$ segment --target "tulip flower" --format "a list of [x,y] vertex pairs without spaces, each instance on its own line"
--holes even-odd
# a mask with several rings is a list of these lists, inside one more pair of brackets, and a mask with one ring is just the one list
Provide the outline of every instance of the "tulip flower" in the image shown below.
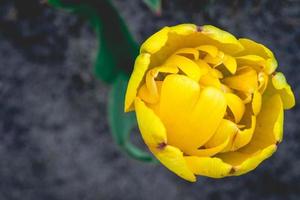
[[143,140],[157,159],[166,167],[179,176],[189,181],[196,181],[196,175],[200,175],[215,178],[242,175],[256,168],[261,162],[269,157],[276,151],[278,144],[282,141],[284,109],[292,108],[295,104],[294,95],[283,74],[275,71],[277,67],[277,62],[272,52],[266,46],[249,39],[237,39],[232,34],[210,25],[198,26],[191,24],[183,24],[171,27],[165,27],[146,40],[140,48],[140,53],[136,59],[133,72],[128,84],[125,101],[125,112],[135,111],[139,127]]

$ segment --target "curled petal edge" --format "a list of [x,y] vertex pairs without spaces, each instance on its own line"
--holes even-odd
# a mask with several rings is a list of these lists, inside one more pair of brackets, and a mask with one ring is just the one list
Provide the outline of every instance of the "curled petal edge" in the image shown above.
[[135,98],[136,98],[138,87],[139,89],[140,84],[143,79],[144,75],[146,72],[148,68],[150,63],[150,59],[151,55],[147,53],[142,53],[137,57],[134,65],[134,69],[128,83],[127,89],[125,97],[125,102],[124,111],[127,112],[134,110],[133,103]]

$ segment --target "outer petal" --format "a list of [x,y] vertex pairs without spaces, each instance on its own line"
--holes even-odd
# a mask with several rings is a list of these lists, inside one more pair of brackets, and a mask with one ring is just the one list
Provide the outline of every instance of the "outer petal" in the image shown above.
[[149,108],[138,98],[136,98],[135,103],[137,119],[140,131],[141,131],[143,139],[157,159],[169,169],[175,173],[179,176],[187,180],[193,182],[197,180],[194,175],[188,167],[183,157],[183,153],[179,149],[169,145],[167,145],[167,139],[165,127],[161,121],[150,108]]
[[271,145],[261,151],[257,153],[256,154],[245,161],[237,168],[236,167],[236,172],[232,174],[234,175],[239,175],[244,174],[254,169],[264,160],[268,158],[276,151],[277,147],[276,145]]
[[[173,54],[178,50],[182,48],[190,48],[188,47],[194,48],[205,45],[215,46],[216,47],[228,54],[236,53],[244,49],[243,47],[234,36],[226,32],[209,25],[201,27],[198,27],[192,24],[181,24],[181,25],[170,27],[167,37],[166,42],[164,39],[164,44],[160,46],[159,50],[154,52],[151,62],[151,66],[157,66],[162,64],[167,58]],[[209,54],[215,55],[211,50],[209,50]],[[208,49],[205,50],[208,52]]]
[[278,92],[280,95],[283,102],[284,109],[288,109],[292,108],[295,104],[295,98],[290,86],[287,82],[283,73],[279,72],[277,72],[272,78],[272,82],[275,89],[279,91]]
[[269,74],[270,74],[276,70],[277,66],[278,65],[273,53],[268,48],[261,44],[256,42],[249,39],[242,38],[238,40],[243,46],[246,49],[238,54],[239,56],[248,55],[257,55],[262,57],[266,59],[267,60],[266,67],[265,71]]
[[141,53],[146,52],[152,54],[156,53],[158,51],[164,46],[168,39],[168,34],[170,30],[170,27],[164,27],[159,31],[154,34],[145,41],[142,45],[140,51]]
[[221,159],[217,158],[206,157],[186,156],[185,159],[187,163],[187,164],[192,171],[194,173],[197,175],[201,175],[210,177],[215,178],[221,178],[228,175],[232,169],[232,166],[223,162]]
[[244,49],[243,47],[237,39],[231,34],[218,28],[211,25],[206,25],[202,26],[202,33],[215,40],[223,44],[227,45],[225,49],[228,53],[240,52],[241,51]]
[[229,175],[232,176],[236,176],[244,174],[254,169],[264,160],[268,158],[275,152],[277,148],[276,145],[271,145],[269,146],[252,154],[248,153],[234,152],[230,152],[218,155],[218,157],[222,159],[222,161],[229,164],[233,167]]
[[127,88],[125,99],[125,113],[134,109],[132,106],[134,100],[137,94],[137,91],[143,78],[145,73],[149,66],[150,62],[150,57],[151,55],[147,53],[141,53],[136,59],[133,72],[130,78]]
[[184,179],[189,181],[194,182],[196,181],[196,177],[188,166],[184,158],[183,154],[178,148],[168,145],[161,149],[162,150],[156,149],[150,149],[158,160],[163,164],[170,170],[176,174]]
[[156,148],[160,146],[161,144],[165,144],[167,143],[167,139],[166,130],[163,124],[159,118],[152,110],[145,105],[145,103],[138,98],[136,98],[135,101],[136,114],[138,123],[143,139],[147,145],[151,148]]
[[185,35],[189,35],[196,32],[197,30],[197,26],[193,24],[181,24],[171,27],[170,33],[174,33],[185,36]]
[[165,45],[168,40],[168,34],[171,33],[175,33],[182,36],[187,35],[193,33],[197,31],[197,29],[196,25],[190,24],[182,24],[180,25],[179,25],[171,27],[165,27],[159,31],[154,34],[145,41],[142,45],[140,50],[141,54],[142,52],[146,52],[152,54],[156,53],[157,52]]

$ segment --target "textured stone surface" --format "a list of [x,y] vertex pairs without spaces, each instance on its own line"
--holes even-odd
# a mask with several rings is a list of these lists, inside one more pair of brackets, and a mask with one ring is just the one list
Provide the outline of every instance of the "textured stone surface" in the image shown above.
[[[91,68],[96,49],[96,39],[92,31],[82,19],[64,12],[50,8],[33,0],[13,0],[5,0],[0,3],[0,167],[0,200],[31,200],[35,199],[52,200],[104,200],[165,199],[180,200],[209,199],[213,200],[226,199],[299,199],[300,193],[300,151],[299,122],[300,118],[299,105],[286,113],[284,139],[277,152],[254,171],[244,176],[221,179],[214,179],[199,177],[197,183],[191,184],[180,179],[160,165],[147,164],[132,160],[120,152],[110,136],[106,116],[106,106],[109,87],[91,76]],[[240,37],[249,37],[267,45],[275,52],[280,65],[279,70],[284,72],[292,86],[298,99],[300,92],[299,71],[300,55],[300,5],[298,0],[231,1],[227,0],[204,4],[196,0],[190,2],[182,0],[164,1],[162,16],[154,16],[140,0],[113,0],[139,41],[143,40],[161,27],[186,22],[200,24],[213,24],[227,30]]]

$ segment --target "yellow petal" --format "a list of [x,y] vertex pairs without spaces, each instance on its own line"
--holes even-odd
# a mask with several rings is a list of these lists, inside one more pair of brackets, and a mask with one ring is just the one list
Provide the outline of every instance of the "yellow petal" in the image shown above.
[[229,108],[233,114],[235,119],[235,122],[238,123],[242,118],[245,111],[245,106],[242,100],[237,95],[230,93],[225,93],[226,100]]
[[222,151],[230,144],[230,140],[231,138],[229,137],[226,139],[220,144],[214,147],[208,148],[206,148],[194,150],[189,151],[190,155],[202,157],[209,157],[213,156],[218,153]]
[[263,161],[268,158],[276,151],[277,147],[276,145],[270,145],[270,146],[265,148],[261,151],[257,153],[253,156],[243,162],[240,166],[236,168],[236,172],[232,174],[234,175],[239,175],[244,174],[254,169]]
[[240,69],[238,70],[236,74],[237,75],[230,76],[226,78],[223,79],[223,83],[225,83],[225,84],[233,89],[239,90],[251,93],[255,91],[257,89],[258,85],[258,80],[256,71],[250,67],[246,67],[242,69]]
[[272,82],[275,89],[280,90],[285,88],[287,84],[286,78],[285,78],[284,74],[280,72],[276,72],[276,74],[272,76]]
[[283,132],[283,107],[281,99],[279,95],[275,93],[275,95],[268,97],[263,97],[262,105],[261,110],[257,117],[255,130],[251,140],[248,145],[239,150],[245,153],[253,153],[268,146],[275,144],[281,141]]
[[153,54],[160,50],[165,44],[167,42],[168,38],[168,34],[170,30],[170,27],[165,27],[151,36],[142,44],[140,49],[140,53],[148,53]]
[[185,35],[189,35],[196,32],[197,30],[197,26],[193,24],[180,24],[175,26],[169,27],[171,28],[170,32],[173,32],[177,34],[185,36]]
[[176,55],[172,55],[166,62],[165,65],[170,66],[177,67],[183,71],[187,76],[194,80],[198,82],[200,78],[201,74],[201,72],[197,64],[191,60],[185,57]]
[[161,91],[160,106],[160,117],[165,125],[167,129],[168,137],[169,144],[179,147],[178,145],[182,144],[181,139],[184,135],[188,128],[185,122],[190,111],[197,100],[200,92],[200,87],[197,82],[194,81],[183,75],[168,75],[163,82]]
[[219,79],[223,78],[223,76],[222,72],[214,68],[211,68],[210,72],[212,75],[213,76]]
[[150,103],[154,103],[158,102],[159,98],[158,89],[157,87],[156,80],[155,80],[159,74],[160,73],[169,73],[174,74],[178,72],[179,71],[177,67],[173,66],[169,66],[163,65],[164,66],[156,67],[148,71],[146,77],[146,84],[148,92],[151,97],[153,101],[153,102]]
[[243,39],[239,39],[239,42],[243,45],[244,49],[245,50],[241,52],[237,55],[239,56],[248,55],[255,55],[263,57],[267,61],[266,63],[266,67],[265,69],[266,73],[270,74],[274,72],[276,70],[277,66],[277,62],[274,56],[274,55],[268,48],[261,44],[256,42],[249,39],[241,38]]
[[154,87],[157,88],[157,96],[155,95],[152,94],[154,93],[149,92],[149,90],[146,85],[145,83],[143,86],[142,85],[138,92],[138,97],[140,98],[147,103],[151,104],[155,104],[158,103],[159,99],[159,96],[162,84],[162,81],[155,81],[156,86]]
[[220,178],[224,177],[228,175],[232,168],[232,166],[223,162],[221,159],[217,158],[206,157],[186,156],[185,159],[187,163],[187,164],[193,173],[197,175],[207,176],[213,178]]
[[166,130],[163,124],[159,118],[152,110],[145,105],[145,103],[138,98],[136,98],[135,101],[136,114],[137,118],[138,125],[142,135],[143,139],[147,145],[151,148],[155,148],[159,147],[160,144],[167,144],[167,139]]
[[238,66],[251,66],[253,67],[258,66],[257,70],[261,70],[265,69],[267,61],[262,57],[257,55],[244,55],[246,56],[242,56],[236,57],[236,59]]
[[257,126],[252,141],[258,143],[262,143],[273,144],[281,141],[283,132],[283,105],[281,99],[279,95],[275,95],[271,97],[266,99],[263,99],[263,102],[260,113],[257,117]]
[[168,75],[164,81],[161,92],[160,111],[160,115],[162,120],[166,126],[168,134],[168,138],[169,144],[178,147],[186,153],[190,150],[194,150],[201,146],[212,136],[223,117],[226,109],[226,101],[222,92],[216,89],[210,87],[206,88],[199,94],[200,88],[197,83],[185,76],[179,75]]
[[272,78],[272,82],[275,89],[279,91],[277,92],[280,94],[283,104],[284,109],[288,109],[292,108],[295,104],[295,98],[290,86],[287,82],[283,73],[279,72],[277,72]]
[[195,48],[195,49],[199,50],[208,54],[212,57],[216,57],[218,53],[218,51],[217,47],[210,45],[202,45]]
[[137,91],[140,85],[141,81],[142,81],[147,69],[148,69],[150,62],[150,56],[152,55],[145,53],[141,53],[136,59],[133,72],[130,78],[127,88],[125,99],[125,108],[124,106],[125,113],[134,109],[132,105],[137,93]]
[[236,176],[244,174],[254,169],[264,160],[268,158],[275,152],[277,148],[276,145],[271,145],[261,150],[256,151],[255,153],[244,153],[236,151],[237,152],[229,152],[217,155],[223,162],[233,166],[232,170],[231,170],[229,175],[232,176]]
[[251,127],[247,128],[249,129],[239,130],[237,133],[233,141],[232,149],[230,150],[234,151],[244,146],[249,143],[253,135],[255,129],[256,123],[256,118],[255,116],[251,116]]
[[289,85],[284,88],[284,89],[279,91],[280,96],[281,96],[284,108],[285,109],[289,109],[295,106],[295,97],[293,92],[290,86]]
[[189,151],[192,151],[205,144],[213,135],[217,129],[224,116],[227,106],[225,97],[223,93],[219,90],[212,87],[205,87],[201,92],[199,98],[194,107],[189,115],[189,119],[184,122],[185,127],[187,127],[186,131],[183,138],[182,137],[181,143],[185,146],[183,147],[189,155]]
[[228,69],[231,74],[234,74],[235,73],[237,68],[237,64],[235,58],[229,55],[225,55],[223,61],[223,63],[227,69]]
[[153,153],[158,160],[170,170],[182,178],[188,181],[194,182],[196,181],[196,177],[188,166],[183,156],[183,154],[178,148],[168,145],[159,150],[159,149],[152,150]]
[[216,57],[213,57],[209,54],[206,55],[203,60],[208,63],[214,65],[212,66],[217,66],[221,64],[223,61],[225,54],[221,51],[219,51]]
[[192,55],[194,58],[194,60],[198,60],[199,56],[199,51],[195,50],[197,49],[191,48],[182,48],[175,52],[175,54],[180,55],[184,55],[182,56],[187,55]]
[[262,101],[262,97],[260,92],[256,90],[253,94],[252,104],[252,108],[254,115],[256,115],[260,112]]
[[220,78],[218,78],[210,73],[208,74],[204,74],[206,75],[201,76],[201,78],[199,83],[203,86],[216,87],[214,88],[221,89],[222,87],[222,85],[219,79]]
[[[234,135],[237,133],[238,129],[237,125],[229,120],[223,119],[218,127],[218,128],[213,136],[205,145],[205,147],[210,148],[218,146],[223,143],[228,139],[226,138],[230,138],[230,140],[232,140]],[[229,147],[231,147],[230,144]]]
[[258,89],[261,94],[263,94],[265,90],[267,87],[269,78],[268,75],[263,72],[259,72],[258,77],[258,83],[259,81]]
[[[197,46],[194,41],[198,39],[196,35],[197,31],[197,26],[192,24],[181,24],[176,26],[170,27],[168,27],[168,30],[163,33],[162,32],[162,36],[158,36],[157,40],[163,40],[163,41],[159,47],[160,48],[156,48],[157,51],[153,52],[151,59],[151,66],[157,66],[162,65],[164,61],[178,50],[182,48],[190,48]],[[160,37],[164,39],[159,39]],[[152,40],[156,40],[155,38]],[[148,46],[151,46],[151,42],[150,45]],[[203,40],[200,41],[203,42]]]
[[233,90],[226,85],[225,84],[221,84],[221,90],[225,93],[233,93]]
[[227,52],[232,54],[243,50],[243,47],[237,39],[231,34],[218,28],[211,25],[204,25],[203,27],[202,25],[202,29],[201,33],[202,33],[224,45],[223,49]]
[[201,76],[202,76],[208,73],[211,69],[211,68],[207,63],[200,59],[194,62],[198,65],[198,68],[199,66],[201,72]]

